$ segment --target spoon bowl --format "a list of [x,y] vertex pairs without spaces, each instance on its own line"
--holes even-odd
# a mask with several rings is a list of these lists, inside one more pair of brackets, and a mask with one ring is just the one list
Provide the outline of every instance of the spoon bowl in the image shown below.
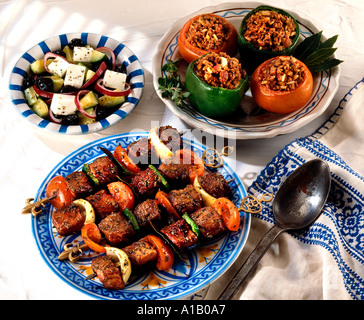
[[288,176],[279,189],[273,201],[273,213],[276,223],[266,234],[251,253],[245,262],[225,289],[220,296],[218,300],[227,300],[232,298],[246,278],[270,247],[279,234],[286,230],[301,229],[306,227],[316,220],[321,213],[330,191],[331,181],[329,165],[324,160],[318,159],[313,159],[300,166]]
[[329,166],[326,162],[320,159],[314,159],[303,164],[291,174],[288,177],[283,183],[276,195],[273,202],[273,213],[278,225],[285,229],[300,229],[309,225],[320,215],[329,193],[331,182]]

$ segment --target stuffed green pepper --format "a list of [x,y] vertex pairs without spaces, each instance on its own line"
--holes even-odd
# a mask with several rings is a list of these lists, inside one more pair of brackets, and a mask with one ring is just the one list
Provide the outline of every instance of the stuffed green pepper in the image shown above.
[[299,40],[300,31],[299,26],[295,18],[285,11],[277,8],[263,5],[256,8],[248,13],[242,21],[240,27],[238,34],[238,42],[240,55],[242,63],[249,67],[248,72],[253,72],[256,67],[264,61],[276,56],[290,55]]
[[225,53],[215,53],[211,52],[206,54],[200,58],[190,63],[187,69],[185,83],[186,89],[190,92],[189,99],[191,105],[204,115],[213,118],[222,118],[230,115],[236,111],[239,107],[244,95],[248,88],[248,81],[246,72],[242,67],[238,59],[230,56]]

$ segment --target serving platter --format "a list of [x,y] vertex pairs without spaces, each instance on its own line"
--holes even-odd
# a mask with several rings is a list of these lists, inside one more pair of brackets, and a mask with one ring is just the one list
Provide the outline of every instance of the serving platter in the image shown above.
[[[45,40],[32,47],[19,58],[10,75],[9,88],[12,102],[19,114],[38,128],[56,133],[73,135],[78,134],[85,134],[97,132],[117,123],[129,115],[136,106],[141,98],[144,86],[144,72],[141,63],[137,57],[125,44],[104,35],[82,32],[84,33],[71,33],[58,35]],[[45,53],[59,49],[69,43],[73,38],[81,38],[83,42],[89,44],[94,47],[107,47],[113,50],[115,54],[117,64],[123,64],[126,68],[132,90],[118,110],[106,118],[91,124],[85,125],[70,125],[68,126],[54,123],[44,119],[35,114],[26,102],[23,91],[22,86],[24,75],[29,69],[31,63],[38,59],[42,59]]]
[[[189,19],[199,14],[206,13],[213,13],[223,17],[229,21],[239,30],[240,23],[246,14],[263,3],[253,2],[248,2],[226,3],[215,6],[206,7],[175,22],[164,35],[159,44],[153,58],[153,84],[160,98],[170,110],[174,114],[192,127],[223,137],[241,139],[250,139],[269,138],[296,131],[319,116],[327,109],[337,90],[339,85],[340,68],[338,66],[330,70],[314,74],[314,83],[313,92],[308,103],[297,111],[287,114],[277,114],[265,111],[258,107],[253,100],[249,89],[246,94],[237,113],[231,117],[223,120],[212,119],[201,114],[188,104],[184,107],[179,107],[170,100],[162,97],[159,89],[158,78],[163,76],[160,68],[170,60],[180,59],[181,55],[178,49],[178,39],[180,30]],[[300,28],[300,41],[307,37],[320,31],[312,23],[295,12],[282,8],[296,18]],[[179,73],[184,80],[187,65],[185,61],[181,60],[179,66]],[[326,39],[323,34],[322,39]]]
[[[210,284],[224,273],[232,264],[240,254],[244,246],[250,230],[250,215],[241,211],[241,224],[239,230],[235,232],[228,232],[214,239],[186,251],[184,260],[176,258],[172,269],[167,272],[155,270],[151,270],[132,279],[123,290],[106,290],[97,278],[90,280],[84,279],[92,273],[91,264],[94,253],[89,252],[76,262],[62,261],[58,260],[58,256],[63,250],[65,244],[71,243],[75,245],[83,243],[81,236],[77,234],[61,238],[52,226],[52,215],[54,208],[47,204],[40,215],[32,218],[32,232],[37,246],[43,259],[55,274],[69,285],[78,290],[94,298],[100,299],[125,300],[183,299],[188,297]],[[53,177],[59,175],[65,176],[75,171],[81,170],[83,163],[91,162],[96,158],[104,155],[99,146],[112,151],[119,145],[126,147],[131,143],[143,137],[148,137],[148,132],[135,132],[106,137],[88,144],[71,153],[58,164],[54,168],[43,181],[36,194],[35,200],[46,198],[46,186]],[[219,168],[219,172],[224,176],[226,180],[231,180],[230,185],[233,191],[233,203],[238,206],[246,195],[246,191],[238,176],[228,164],[224,163],[223,167]],[[206,147],[194,141],[183,139],[185,148],[191,149],[201,157]]]

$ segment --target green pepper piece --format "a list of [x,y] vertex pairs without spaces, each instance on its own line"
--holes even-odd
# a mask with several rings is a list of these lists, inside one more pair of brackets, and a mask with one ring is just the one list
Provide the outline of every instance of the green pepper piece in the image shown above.
[[169,183],[167,181],[161,174],[154,166],[150,164],[149,167],[150,168],[155,171],[158,176],[158,177],[160,181],[163,185],[165,188],[165,189],[169,190],[170,188]]
[[239,107],[240,103],[249,87],[248,81],[248,77],[246,76],[242,79],[237,88],[233,89],[227,89],[218,87],[214,87],[207,84],[197,76],[193,70],[194,65],[198,59],[189,64],[186,72],[185,83],[186,89],[190,92],[189,101],[193,107],[197,109],[201,113],[206,116],[216,118],[226,117],[236,111]]
[[[299,39],[300,33],[300,29],[298,24],[294,17],[282,9],[276,8],[270,6],[262,5],[249,12],[241,22],[240,27],[238,34],[238,43],[241,61],[249,73],[252,73],[260,64],[269,59],[275,56],[290,55],[297,43]],[[259,11],[274,11],[286,16],[290,17],[293,21],[296,27],[296,33],[291,45],[285,49],[280,51],[264,50],[260,50],[251,43],[245,39],[243,35],[246,29],[246,23],[249,17]]]
[[189,217],[187,213],[186,213],[182,215],[182,218],[185,219],[185,220],[190,226],[192,230],[196,235],[198,238],[200,234],[200,231],[196,223]]
[[131,211],[127,208],[125,208],[123,212],[123,213],[128,220],[129,220],[132,225],[132,226],[135,231],[139,231],[140,229],[140,227],[135,217]]
[[88,164],[84,164],[82,168],[82,171],[86,173],[86,174],[91,180],[94,184],[95,186],[99,186],[99,182],[97,178],[95,177],[91,171],[89,166]]

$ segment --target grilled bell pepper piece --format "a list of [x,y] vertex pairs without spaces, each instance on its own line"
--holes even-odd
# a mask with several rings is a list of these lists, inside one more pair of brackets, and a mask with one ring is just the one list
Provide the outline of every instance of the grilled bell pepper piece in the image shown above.
[[[281,9],[269,6],[262,5],[249,12],[242,21],[239,29],[238,36],[238,44],[240,56],[240,60],[249,73],[252,73],[256,67],[266,60],[267,60],[275,56],[286,55],[290,55],[293,50],[297,44],[300,34],[300,29],[298,24],[294,17],[285,11]],[[293,21],[296,27],[296,33],[294,37],[290,46],[283,50],[278,51],[268,50],[260,50],[250,42],[245,39],[243,35],[245,33],[247,26],[246,24],[249,17],[259,11],[274,11],[283,15],[290,17]]]
[[228,116],[237,110],[243,97],[249,86],[248,81],[248,77],[246,76],[242,78],[236,89],[227,89],[208,85],[197,76],[193,69],[197,59],[189,64],[186,73],[185,83],[186,89],[190,92],[189,101],[193,107],[197,109],[203,115],[214,118],[220,118]]

